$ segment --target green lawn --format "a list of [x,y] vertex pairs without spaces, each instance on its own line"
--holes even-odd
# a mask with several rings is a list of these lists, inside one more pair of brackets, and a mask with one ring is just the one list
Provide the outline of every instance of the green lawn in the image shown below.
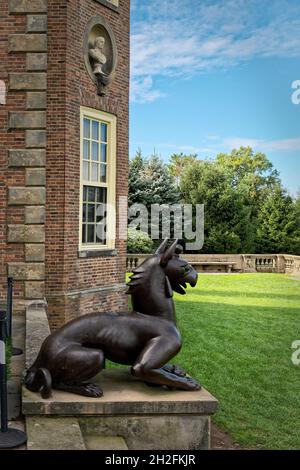
[[242,446],[248,448],[285,449],[300,449],[300,366],[293,365],[291,361],[292,350],[291,345],[294,340],[300,340],[300,280],[290,280],[287,275],[271,274],[239,274],[235,275],[200,275],[197,288],[189,288],[186,296],[175,295],[178,325],[183,337],[183,348],[174,362],[183,366],[194,376],[219,400],[219,410],[214,418],[214,422],[227,432]]

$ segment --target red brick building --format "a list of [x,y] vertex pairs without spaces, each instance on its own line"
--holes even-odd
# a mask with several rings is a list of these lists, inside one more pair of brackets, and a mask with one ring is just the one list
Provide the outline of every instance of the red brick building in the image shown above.
[[46,300],[50,325],[55,328],[77,315],[92,311],[125,308],[126,302],[123,288],[126,260],[126,242],[119,234],[120,224],[123,231],[126,226],[126,208],[128,160],[129,26],[130,0],[3,0],[0,5],[0,80],[5,81],[6,95],[0,106],[0,268],[1,284],[0,297],[5,298],[5,285],[7,273],[14,277],[15,295],[15,311],[23,312],[27,303]]

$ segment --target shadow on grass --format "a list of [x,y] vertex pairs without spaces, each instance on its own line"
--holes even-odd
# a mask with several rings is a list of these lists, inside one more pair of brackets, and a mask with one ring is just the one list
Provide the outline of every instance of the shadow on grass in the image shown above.
[[227,289],[221,290],[215,290],[202,288],[200,287],[198,291],[192,291],[191,293],[200,297],[212,296],[225,297],[235,297],[235,298],[239,297],[246,298],[244,297],[255,298],[264,298],[288,300],[299,300],[300,304],[300,295],[290,294],[285,295],[281,294],[263,292],[265,291],[257,292],[246,291],[242,292],[239,287],[239,289],[235,291],[234,290],[228,291]]
[[262,306],[254,305],[223,303],[216,300],[208,301],[205,298],[205,301],[191,301],[184,299],[184,301],[176,300],[176,307],[177,315],[179,315],[186,311],[190,313],[197,312],[201,313],[207,311],[211,312],[213,307],[215,307],[213,312],[222,314],[228,312],[228,311],[240,313],[243,311],[248,312],[250,316],[256,313],[260,315],[264,313],[267,314],[273,313],[277,315],[281,313],[282,315],[289,314],[298,318],[300,324],[300,307],[298,308],[279,306],[278,307],[272,306]]

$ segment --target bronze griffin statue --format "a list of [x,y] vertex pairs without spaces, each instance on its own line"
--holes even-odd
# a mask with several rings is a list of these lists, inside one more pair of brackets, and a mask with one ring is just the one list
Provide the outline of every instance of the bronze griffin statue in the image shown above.
[[185,261],[178,256],[183,251],[176,241],[168,248],[167,238],[160,246],[155,253],[134,270],[130,280],[128,293],[132,296],[133,312],[111,312],[87,314],[69,322],[46,338],[34,363],[28,370],[25,377],[25,385],[30,391],[40,392],[43,398],[49,398],[52,388],[90,397],[101,397],[103,392],[95,383],[88,382],[105,367],[105,359],[124,365],[130,365],[132,374],[149,385],[156,386],[166,386],[170,389],[187,390],[193,391],[201,388],[197,381],[187,375],[185,371],[179,367],[167,363],[179,352],[182,344],[181,337],[176,325],[173,291],[185,295],[186,282],[195,287],[197,280],[197,272]]

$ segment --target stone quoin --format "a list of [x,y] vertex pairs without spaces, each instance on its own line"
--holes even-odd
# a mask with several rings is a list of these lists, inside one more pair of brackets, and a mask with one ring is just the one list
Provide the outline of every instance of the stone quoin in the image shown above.
[[[118,238],[120,220],[126,225],[126,213],[120,217],[118,201],[127,197],[128,161],[129,44],[129,18],[130,0],[9,0],[0,4],[0,12],[5,26],[0,32],[1,49],[0,63],[6,65],[0,69],[0,78],[5,84],[5,103],[0,104],[0,249],[1,256],[0,281],[0,299],[6,299],[5,283],[7,274],[14,275],[14,313],[22,316],[28,303],[45,301],[51,329],[56,329],[72,318],[93,311],[120,310],[126,308],[127,300],[123,287],[126,268],[126,241]],[[106,95],[97,94],[97,79],[90,75],[94,61],[87,70],[86,59],[97,35],[105,38],[102,45],[105,58],[101,72],[101,87]],[[113,204],[115,211],[107,214],[108,234],[105,238],[97,232],[97,224],[101,218],[97,214],[98,206],[106,202]]]

